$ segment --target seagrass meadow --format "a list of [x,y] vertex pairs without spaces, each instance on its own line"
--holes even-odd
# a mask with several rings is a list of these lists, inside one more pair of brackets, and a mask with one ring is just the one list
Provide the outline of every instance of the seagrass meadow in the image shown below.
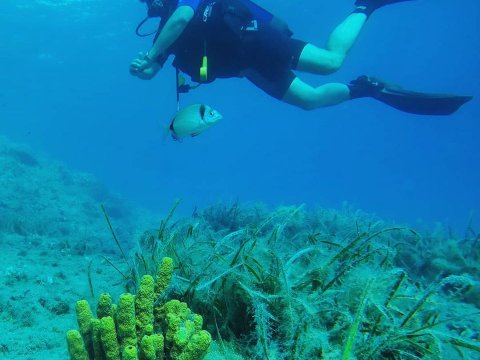
[[[416,229],[404,224],[391,223],[347,206],[340,209],[307,208],[301,205],[284,206],[271,209],[261,204],[217,203],[186,216],[181,214],[182,202],[177,200],[167,214],[152,214],[111,193],[89,175],[74,172],[42,155],[32,153],[28,148],[2,139],[0,143],[0,248],[1,272],[0,317],[3,333],[0,339],[0,358],[11,359],[229,359],[298,359],[480,359],[480,238],[474,216],[463,234],[456,234],[440,224],[430,229]],[[98,353],[87,344],[83,356],[68,350],[67,336],[85,347],[85,331],[99,321],[111,330],[116,355],[111,355],[109,346],[101,345]],[[153,316],[137,322],[139,313]],[[143,340],[153,351],[142,350]],[[120,324],[130,324],[126,331]]]
[[479,0],[341,0],[0,0],[0,360],[480,360],[480,65]]

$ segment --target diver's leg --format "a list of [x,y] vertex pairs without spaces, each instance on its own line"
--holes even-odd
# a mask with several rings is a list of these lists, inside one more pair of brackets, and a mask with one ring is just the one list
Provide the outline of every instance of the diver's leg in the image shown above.
[[367,19],[367,14],[359,12],[354,12],[347,17],[341,24],[337,26],[330,36],[325,49],[320,48],[312,44],[307,44],[302,51],[297,64],[297,70],[320,74],[329,74],[338,70],[342,65],[347,54],[354,44]]
[[373,78],[366,76],[362,76],[357,79],[352,81],[348,85],[337,83],[330,83],[315,88],[305,83],[296,77],[282,98],[282,101],[299,107],[305,110],[312,110],[321,107],[325,107],[335,105],[343,102],[349,100],[368,97],[375,99],[399,110],[409,113],[427,115],[449,115],[455,112],[463,105],[471,100],[472,96],[462,96],[447,94],[437,94],[416,92],[403,89],[397,85],[381,82]]
[[338,70],[342,65],[348,53],[354,44],[366,21],[371,14],[378,9],[384,6],[406,1],[413,1],[411,0],[355,0],[356,9],[342,23],[335,28],[329,38],[325,49],[320,48],[312,44],[307,44],[304,48],[299,58],[297,68],[298,70],[310,72],[323,75],[332,73]]
[[339,83],[331,83],[316,87],[312,87],[296,77],[281,100],[285,102],[296,106],[306,110],[312,110],[321,107],[325,107],[335,105],[351,99],[349,86]]

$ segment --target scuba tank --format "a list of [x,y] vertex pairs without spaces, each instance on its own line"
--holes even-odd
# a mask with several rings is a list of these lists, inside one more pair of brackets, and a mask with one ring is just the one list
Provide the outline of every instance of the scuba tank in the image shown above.
[[230,27],[234,32],[239,33],[240,36],[251,31],[261,31],[266,28],[272,29],[278,31],[287,36],[292,37],[293,33],[285,22],[277,17],[267,10],[250,0],[222,0],[220,1],[223,5],[223,19]]

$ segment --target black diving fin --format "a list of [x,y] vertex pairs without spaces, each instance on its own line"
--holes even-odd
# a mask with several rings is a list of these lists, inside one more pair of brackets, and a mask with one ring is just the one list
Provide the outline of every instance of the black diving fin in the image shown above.
[[363,75],[355,80],[351,81],[349,86],[351,98],[371,97],[399,110],[410,113],[425,115],[449,115],[454,113],[463,105],[472,99],[472,96],[463,96],[448,94],[418,92],[404,89],[398,85],[386,82],[373,77]]
[[412,1],[410,0],[356,0],[355,2],[355,6],[363,6],[368,7],[379,8],[383,6],[405,1]]

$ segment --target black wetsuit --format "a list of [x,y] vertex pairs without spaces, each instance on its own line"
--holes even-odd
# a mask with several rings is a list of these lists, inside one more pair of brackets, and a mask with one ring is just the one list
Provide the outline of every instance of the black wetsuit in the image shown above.
[[[208,78],[205,82],[211,82],[217,78],[246,77],[257,86],[275,98],[282,99],[295,77],[294,71],[301,53],[306,43],[292,38],[292,33],[284,23],[267,11],[249,0],[179,0],[173,10],[178,6],[189,5],[194,9],[194,16],[181,35],[169,49],[167,55],[175,55],[174,66],[191,77],[193,81],[201,82],[199,70],[202,64],[202,59],[205,54],[208,58]],[[163,25],[167,19],[162,20]]]

